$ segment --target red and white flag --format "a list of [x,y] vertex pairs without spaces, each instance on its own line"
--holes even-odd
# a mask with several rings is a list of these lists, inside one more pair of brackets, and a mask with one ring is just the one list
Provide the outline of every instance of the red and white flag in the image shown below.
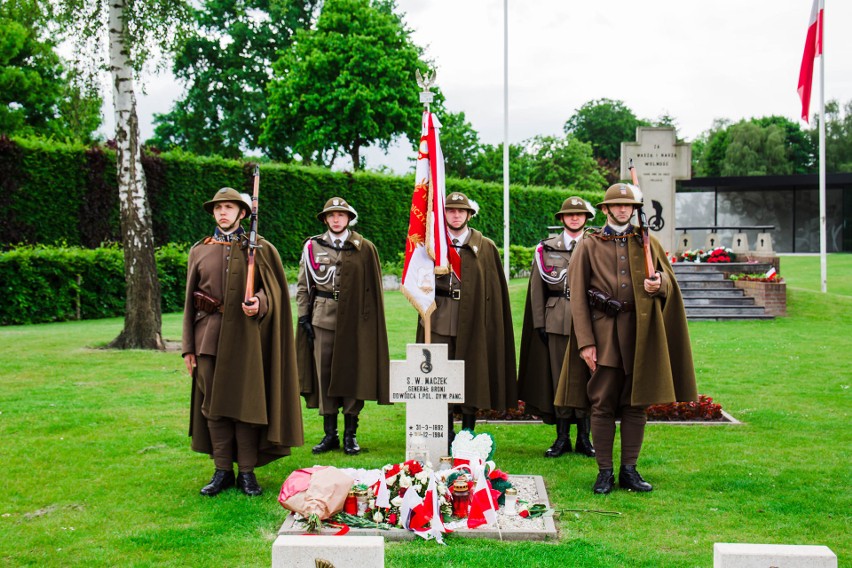
[[460,263],[457,251],[449,246],[444,214],[446,196],[444,162],[439,139],[440,122],[430,111],[424,111],[422,121],[421,136],[416,167],[414,192],[412,199],[401,289],[404,294],[424,318],[429,316],[435,308],[435,274],[447,274],[451,267],[460,277]]
[[777,275],[777,272],[774,266],[769,269],[765,275],[765,278],[772,280],[776,279]]
[[813,77],[814,59],[823,53],[823,26],[824,0],[814,0],[810,15],[804,51],[798,83],[798,92],[802,105],[801,118],[807,122],[809,121],[809,111]]
[[[475,528],[484,524],[489,525],[496,523],[497,519],[497,508],[496,501],[489,482],[482,468],[479,472],[476,485],[472,496],[468,518],[468,528]],[[499,492],[493,492],[499,495]]]

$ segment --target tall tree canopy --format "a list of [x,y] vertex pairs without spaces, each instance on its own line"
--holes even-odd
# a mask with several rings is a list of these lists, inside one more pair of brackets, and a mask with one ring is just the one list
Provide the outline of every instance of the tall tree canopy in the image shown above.
[[771,116],[744,120],[734,123],[724,120],[715,120],[713,128],[702,134],[693,146],[693,172],[696,177],[711,176],[783,175],[815,172],[815,148],[812,140],[797,124],[784,117]]
[[31,13],[32,6],[9,1],[0,5],[0,133],[26,136],[37,135],[84,142],[92,141],[94,132],[100,124],[100,97],[88,91],[78,75],[66,65],[55,51],[55,41],[51,40],[44,24]]
[[636,127],[641,126],[649,126],[648,121],[638,119],[630,108],[626,106],[623,101],[604,98],[587,102],[580,108],[566,122],[564,126],[564,132],[575,136],[578,140],[591,144],[595,157],[615,164],[620,160],[621,142],[635,140]]
[[[837,100],[827,101],[825,108],[826,142],[826,171],[831,172],[852,172],[852,99],[841,107]],[[818,149],[818,116],[813,122],[814,126],[808,133],[813,147]]]
[[382,0],[325,0],[314,30],[297,31],[292,47],[274,64],[276,78],[269,85],[269,111],[260,140],[272,159],[288,159],[296,153],[306,162],[329,162],[340,153],[349,154],[356,170],[361,167],[361,149],[375,143],[385,150],[394,138],[411,130],[412,108],[419,99],[414,73],[417,68],[425,72],[426,65],[421,60],[422,50],[414,44],[392,1]]
[[272,77],[272,64],[280,52],[289,48],[294,33],[309,26],[312,14],[319,0],[206,0],[201,8],[193,11],[195,27],[178,45],[172,69],[175,76],[186,85],[186,91],[169,113],[154,115],[155,135],[146,143],[164,149],[178,147],[196,154],[240,157],[244,150],[260,149],[259,138],[267,112],[267,84]]

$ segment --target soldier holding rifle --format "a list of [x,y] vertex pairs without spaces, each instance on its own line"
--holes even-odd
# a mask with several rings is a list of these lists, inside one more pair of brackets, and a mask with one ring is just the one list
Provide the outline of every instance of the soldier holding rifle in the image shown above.
[[[211,481],[200,490],[202,495],[213,496],[236,484],[246,495],[260,495],[262,491],[254,472],[255,468],[290,454],[290,447],[303,445],[303,435],[289,294],[281,260],[274,246],[256,235],[256,221],[252,225],[252,242],[240,224],[252,208],[237,190],[226,187],[219,190],[203,208],[213,216],[217,226],[212,235],[195,244],[189,254],[183,328],[183,357],[193,380],[190,432],[193,450],[211,455],[216,469]],[[236,460],[239,475],[234,477],[233,464]]]
[[607,494],[614,488],[613,447],[617,418],[621,420],[621,455],[618,483],[621,488],[641,492],[652,491],[652,485],[644,480],[636,468],[644,436],[647,405],[696,400],[697,392],[687,325],[681,294],[665,252],[656,237],[648,237],[647,249],[643,249],[642,228],[630,224],[634,211],[642,206],[639,187],[619,182],[607,189],[604,201],[596,206],[606,214],[607,222],[603,228],[586,231],[570,260],[569,279],[574,332],[571,337],[556,394],[555,405],[579,408],[591,407],[591,427],[599,473],[593,487],[595,494]]

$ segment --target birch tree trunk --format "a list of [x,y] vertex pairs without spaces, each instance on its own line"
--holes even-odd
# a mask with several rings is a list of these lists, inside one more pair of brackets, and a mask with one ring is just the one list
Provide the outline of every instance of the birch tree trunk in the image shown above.
[[128,47],[125,41],[125,0],[109,0],[109,64],[113,87],[116,130],[115,139],[117,147],[117,172],[120,203],[120,218],[125,266],[126,299],[124,329],[109,346],[117,348],[165,349],[161,331],[161,295],[156,266],[151,215],[147,197],[146,182],[142,165],[132,68],[128,56]]

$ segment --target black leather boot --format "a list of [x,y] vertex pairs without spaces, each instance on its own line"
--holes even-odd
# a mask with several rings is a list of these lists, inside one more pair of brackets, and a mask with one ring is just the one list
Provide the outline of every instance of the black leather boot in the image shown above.
[[557,419],[556,426],[557,438],[549,449],[544,452],[544,457],[549,458],[554,458],[559,457],[571,451],[570,432],[570,422],[566,419]]
[[447,433],[448,445],[447,455],[449,456],[452,455],[452,444],[455,438],[454,419],[454,415],[451,410],[448,416],[448,429]]
[[476,414],[462,414],[462,430],[470,430],[472,433],[475,429],[476,419]]
[[222,491],[235,485],[235,478],[232,470],[228,470],[216,469],[210,482],[199,491],[203,495],[212,497],[218,494]]
[[575,452],[589,457],[593,457],[596,455],[595,450],[590,440],[590,418],[588,417],[577,419],[577,433],[575,447]]
[[323,453],[340,448],[340,441],[338,436],[337,419],[337,414],[333,415],[323,415],[324,436],[319,444],[315,445],[312,449],[313,454],[318,454]]
[[237,487],[245,494],[251,496],[256,496],[261,495],[263,491],[257,481],[255,474],[252,472],[239,472],[237,476],[236,483]]
[[355,415],[344,415],[344,422],[345,426],[344,431],[344,440],[343,444],[344,452],[348,455],[354,455],[359,453],[361,449],[357,441],[356,436],[359,418]]
[[648,492],[652,491],[653,487],[651,484],[645,481],[636,469],[636,466],[621,465],[619,473],[619,486],[624,489],[639,492]]
[[613,473],[613,469],[600,469],[596,480],[594,484],[593,489],[595,494],[608,494],[613,490],[615,482]]

